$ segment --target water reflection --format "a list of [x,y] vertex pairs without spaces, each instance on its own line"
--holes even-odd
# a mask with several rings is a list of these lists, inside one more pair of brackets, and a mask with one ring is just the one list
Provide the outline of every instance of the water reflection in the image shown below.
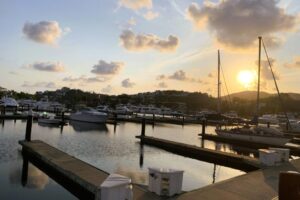
[[107,126],[105,125],[107,124],[102,124],[92,123],[82,122],[70,120],[69,124],[72,126],[75,131],[80,132],[94,131],[107,132],[108,130]]
[[48,183],[49,183],[49,177],[33,165],[29,163],[27,159],[24,159],[23,162],[22,168],[18,165],[14,165],[10,170],[9,175],[9,179],[11,184],[18,184],[23,186],[27,188],[43,190]]

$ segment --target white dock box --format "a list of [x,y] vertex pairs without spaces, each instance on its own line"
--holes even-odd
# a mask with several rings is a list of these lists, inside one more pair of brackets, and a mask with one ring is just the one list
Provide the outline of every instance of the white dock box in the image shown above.
[[154,168],[149,168],[149,191],[156,193],[157,195],[164,196],[173,196],[173,195],[181,193],[182,189],[183,173],[185,171],[172,169]]
[[[127,177],[117,174],[110,174],[106,179],[101,185],[100,187],[100,191],[101,195],[96,195],[96,200],[132,200],[132,196],[131,179]],[[101,197],[101,198],[98,197],[102,196]]]
[[279,160],[279,156],[280,157],[278,153],[274,150],[264,149],[259,149],[259,159],[262,164],[268,166],[273,166],[277,164]]
[[290,162],[289,161],[290,150],[289,149],[281,148],[270,148],[268,149],[276,151],[279,155],[280,157],[279,156],[279,160],[278,162],[282,163],[286,162]]

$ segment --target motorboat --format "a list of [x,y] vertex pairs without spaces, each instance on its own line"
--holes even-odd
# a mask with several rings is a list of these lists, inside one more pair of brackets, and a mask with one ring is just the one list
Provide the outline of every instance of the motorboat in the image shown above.
[[96,109],[90,108],[86,107],[88,108],[84,108],[74,113],[71,113],[70,116],[70,120],[80,121],[82,122],[99,123],[105,123],[108,117],[108,114],[106,113],[97,111]]
[[0,99],[0,106],[14,108],[12,107],[17,107],[19,106],[17,102],[14,98],[6,97],[7,96],[3,97]]
[[132,110],[130,110],[127,106],[123,105],[117,105],[115,110],[114,112],[119,115],[128,115],[133,114]]
[[105,105],[100,105],[96,107],[96,110],[100,112],[109,113],[111,112],[111,108],[110,110],[109,106]]
[[284,133],[277,129],[259,126],[255,126],[253,127],[244,127],[240,128],[224,129],[218,129],[218,128],[215,130],[218,135],[225,138],[239,140],[253,142],[266,144],[275,145],[283,145],[287,143],[292,139],[284,134],[286,133]]
[[108,129],[106,125],[107,124],[101,123],[102,124],[93,123],[89,123],[77,121],[70,121],[70,123],[69,123],[73,128],[76,132],[81,132],[96,131],[103,132],[107,133]]
[[56,119],[54,115],[47,115],[49,114],[45,112],[41,114],[38,119],[38,123],[45,124],[58,125],[62,124],[62,121],[60,119]]

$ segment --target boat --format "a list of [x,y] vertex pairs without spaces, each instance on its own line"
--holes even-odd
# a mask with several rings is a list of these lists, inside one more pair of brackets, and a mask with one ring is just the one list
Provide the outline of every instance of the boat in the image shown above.
[[61,123],[63,122],[59,119],[56,119],[55,116],[51,115],[47,115],[49,114],[45,112],[41,114],[38,119],[38,123],[41,124],[59,125],[63,124]]
[[111,108],[110,110],[109,106],[105,105],[100,105],[96,107],[96,110],[100,112],[109,113],[111,112]]
[[17,102],[14,98],[6,97],[7,96],[3,97],[0,99],[0,106],[2,106],[6,108],[8,107],[9,108],[15,108],[19,106]]
[[274,124],[278,124],[279,122],[277,115],[269,114],[266,114],[262,115],[262,116],[258,118],[258,122],[262,124],[269,124],[267,123]]
[[70,126],[72,126],[75,131],[78,132],[85,132],[94,131],[107,133],[108,132],[108,128],[107,128],[106,124],[102,123],[98,124],[99,123],[89,123],[77,121],[70,121]]
[[97,111],[96,109],[90,108],[86,107],[88,108],[84,108],[74,113],[71,113],[70,116],[70,120],[80,121],[82,122],[99,123],[105,123],[108,117],[108,114],[106,113]]
[[[268,127],[263,127],[258,125],[259,103],[260,81],[260,77],[258,76],[258,83],[257,98],[256,107],[255,126],[251,127],[247,125],[241,128],[240,127],[229,129],[222,129],[219,127],[216,128],[216,133],[221,137],[239,140],[252,142],[261,143],[272,145],[283,145],[289,142],[291,139],[290,137],[286,136],[286,134],[274,128]],[[259,37],[259,54],[258,71],[258,75],[260,74],[261,59],[261,49],[262,39],[263,38]]]
[[277,129],[259,126],[254,126],[252,127],[235,128],[229,129],[217,129],[215,130],[218,135],[222,137],[238,140],[240,140],[258,143],[274,145],[283,145],[287,143],[291,140],[291,138],[287,136],[282,132]]
[[125,105],[119,104],[121,105],[117,105],[115,110],[114,113],[118,115],[129,115],[133,114],[133,111],[131,110]]

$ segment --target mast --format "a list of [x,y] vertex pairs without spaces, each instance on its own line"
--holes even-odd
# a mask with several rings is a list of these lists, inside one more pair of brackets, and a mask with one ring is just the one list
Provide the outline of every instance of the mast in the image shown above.
[[262,37],[260,36],[258,37],[259,41],[259,47],[258,62],[258,76],[257,91],[257,97],[256,108],[256,112],[255,123],[258,124],[259,110],[259,106],[260,90],[260,79],[261,63],[261,45]]
[[220,64],[221,66],[220,59],[220,50],[218,50],[218,112],[220,115],[221,111],[221,89],[220,74]]

